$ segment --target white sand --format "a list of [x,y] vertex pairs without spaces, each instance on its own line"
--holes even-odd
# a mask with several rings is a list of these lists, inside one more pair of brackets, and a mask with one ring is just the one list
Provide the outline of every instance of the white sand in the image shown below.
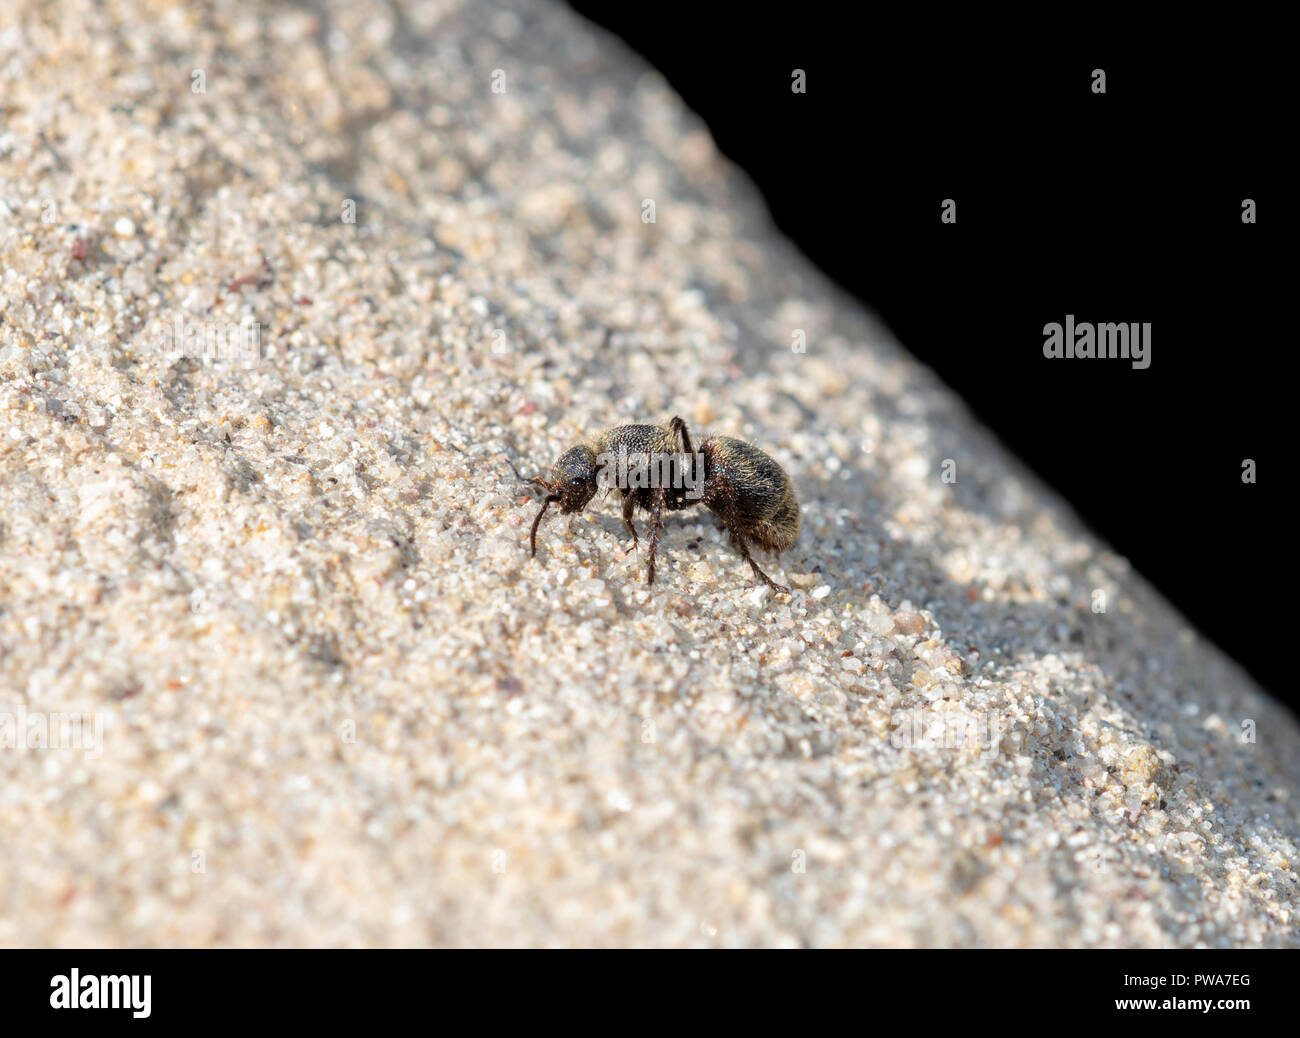
[[[54,945],[1295,945],[1300,734],[1293,721],[1017,466],[942,387],[776,235],[750,191],[659,77],[560,7],[512,11],[478,3],[331,3],[328,14],[219,0],[205,16],[160,3],[17,0],[0,22],[0,718],[78,711],[103,723],[102,750],[0,748],[0,943]],[[662,540],[659,583],[647,590],[611,499],[572,520],[547,516],[536,561],[525,550],[536,505],[506,462],[530,474],[600,427],[676,414],[703,431],[753,438],[793,474],[804,508],[804,535],[771,575],[796,587],[793,601],[753,588],[749,570],[702,515],[674,515]],[[262,362],[166,356],[160,335],[177,317],[204,330],[259,321]],[[1272,617],[1247,603],[1223,603],[1260,627],[1260,652],[1272,652]],[[1212,595],[1220,556],[1209,542],[1195,565]]]

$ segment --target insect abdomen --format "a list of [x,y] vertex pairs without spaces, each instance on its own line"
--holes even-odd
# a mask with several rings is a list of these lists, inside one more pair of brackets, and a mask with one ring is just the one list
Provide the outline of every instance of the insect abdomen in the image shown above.
[[[724,480],[731,490],[734,509],[748,537],[765,550],[780,552],[791,546],[798,537],[801,525],[799,504],[791,481],[780,465],[763,451],[747,442],[719,435],[708,439],[701,445],[706,457],[706,477]],[[706,487],[706,504],[716,512],[722,504],[723,494],[712,495]]]

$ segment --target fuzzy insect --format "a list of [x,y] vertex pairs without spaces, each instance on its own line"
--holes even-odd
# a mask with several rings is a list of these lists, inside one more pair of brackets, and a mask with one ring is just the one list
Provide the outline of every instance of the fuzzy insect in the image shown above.
[[790,589],[769,579],[750,554],[750,545],[779,554],[796,541],[801,525],[799,502],[789,477],[779,464],[756,446],[726,436],[707,437],[700,441],[697,464],[686,423],[677,416],[664,426],[631,425],[612,428],[590,443],[569,448],[558,458],[547,476],[529,480],[546,492],[530,532],[531,553],[535,558],[537,528],[550,505],[557,502],[565,515],[582,511],[599,489],[602,470],[615,457],[642,456],[661,463],[649,485],[620,478],[613,483],[623,496],[623,520],[637,548],[638,540],[632,517],[637,507],[651,514],[646,583],[653,583],[659,534],[664,524],[664,513],[702,504],[713,512],[757,577],[775,590],[788,594]]
[[[698,501],[716,515],[740,554],[750,565],[755,575],[774,590],[789,594],[790,589],[771,580],[751,557],[749,544],[778,555],[793,545],[801,530],[801,511],[793,485],[784,469],[766,453],[751,444],[729,437],[717,436],[703,438],[699,445],[704,470],[703,493]],[[678,433],[682,450],[687,455],[694,453],[686,426],[681,418],[673,418],[671,425]]]

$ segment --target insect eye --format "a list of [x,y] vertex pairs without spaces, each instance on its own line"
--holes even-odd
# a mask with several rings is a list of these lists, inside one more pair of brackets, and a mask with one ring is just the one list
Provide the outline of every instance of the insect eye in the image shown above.
[[584,484],[584,480],[581,478],[575,478],[570,480],[570,485],[574,487],[580,487]]

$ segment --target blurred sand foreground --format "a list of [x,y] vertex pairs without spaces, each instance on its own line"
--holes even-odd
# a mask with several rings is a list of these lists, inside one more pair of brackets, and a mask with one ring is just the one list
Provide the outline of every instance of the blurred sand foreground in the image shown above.
[[[558,6],[341,2],[321,9],[225,0],[188,11],[162,3],[18,1],[0,20],[0,741],[0,838],[0,943],[48,945],[1232,945],[1296,943],[1300,736],[1293,722],[1006,456],[953,396],[777,237],[751,192],[656,74]],[[805,510],[801,541],[768,571],[796,591],[773,599],[702,515],[674,514],[661,541],[659,582],[648,591],[612,499],[571,520],[548,514],[534,561],[524,548],[537,501],[517,480],[604,426],[677,414],[704,431],[752,438],[792,472]]]

